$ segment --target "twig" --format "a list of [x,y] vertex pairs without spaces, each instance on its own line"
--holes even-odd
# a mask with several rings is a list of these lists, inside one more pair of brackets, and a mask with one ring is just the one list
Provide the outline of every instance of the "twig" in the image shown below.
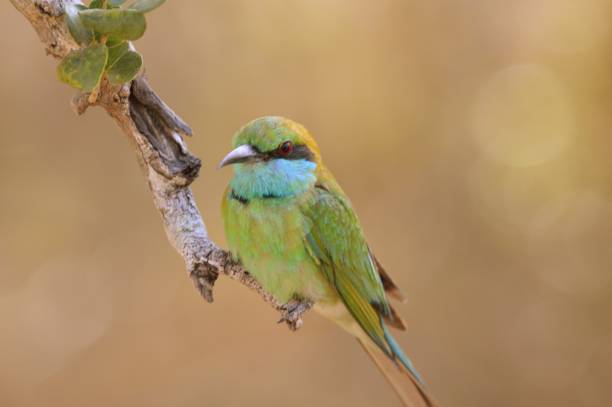
[[[213,301],[213,286],[219,274],[223,274],[260,294],[263,299],[281,313],[281,320],[287,323],[291,329],[298,329],[302,324],[301,316],[312,304],[281,304],[258,284],[241,265],[233,261],[228,253],[218,247],[210,240],[204,223],[189,186],[197,177],[202,162],[189,152],[183,138],[192,134],[190,127],[169,108],[152,89],[142,74],[132,82],[121,86],[114,86],[103,80],[96,98],[90,98],[89,94],[78,93],[72,101],[73,110],[82,115],[92,103],[105,109],[134,145],[152,194],[154,203],[161,216],[169,241],[183,258],[190,276],[201,295],[209,302]],[[60,59],[78,47],[71,37],[62,17],[65,3],[71,0],[10,0],[17,10],[21,12],[35,29],[48,54]]]

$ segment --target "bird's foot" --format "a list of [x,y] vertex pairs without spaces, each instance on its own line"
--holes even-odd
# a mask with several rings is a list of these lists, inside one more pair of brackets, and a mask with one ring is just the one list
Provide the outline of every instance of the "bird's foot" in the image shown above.
[[281,317],[278,322],[279,324],[285,322],[291,330],[295,331],[301,327],[303,323],[302,316],[308,310],[313,306],[312,302],[303,300],[293,299],[281,307]]

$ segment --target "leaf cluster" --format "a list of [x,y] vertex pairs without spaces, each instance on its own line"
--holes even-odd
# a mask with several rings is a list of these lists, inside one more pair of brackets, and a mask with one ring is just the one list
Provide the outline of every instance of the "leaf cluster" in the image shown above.
[[69,1],[65,2],[65,21],[72,36],[81,48],[70,52],[59,64],[57,72],[60,80],[78,89],[89,92],[97,88],[102,78],[106,76],[111,83],[118,85],[132,80],[142,67],[142,56],[131,48],[129,42],[141,38],[147,27],[145,14],[161,5],[166,0],[136,0],[129,5],[125,6],[126,0],[92,0],[87,7],[83,3]]

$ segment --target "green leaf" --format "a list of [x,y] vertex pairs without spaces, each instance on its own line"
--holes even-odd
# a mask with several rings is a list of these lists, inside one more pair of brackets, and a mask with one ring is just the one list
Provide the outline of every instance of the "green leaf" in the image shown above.
[[146,13],[162,5],[165,1],[166,0],[137,0],[129,6],[128,9],[131,9],[139,11],[143,13]]
[[106,66],[106,70],[113,65],[114,65],[116,61],[126,53],[129,49],[129,44],[124,41],[111,47],[107,41],[108,53],[108,58]]
[[99,83],[103,73],[107,61],[108,51],[105,45],[98,44],[70,52],[60,63],[57,70],[58,78],[62,81],[78,89],[88,92],[92,91]]
[[108,3],[112,6],[113,6],[117,7],[122,5],[127,0],[108,0]]
[[94,0],[90,2],[89,9],[99,9],[103,8],[105,0]]
[[87,45],[92,42],[93,36],[92,31],[84,26],[79,16],[79,11],[86,9],[85,5],[68,2],[65,5],[65,13],[64,18],[67,25],[72,36],[79,45]]
[[114,47],[122,44],[126,41],[118,39],[117,39],[110,37],[109,37],[106,42],[105,45],[109,48]]
[[131,81],[138,73],[142,65],[142,59],[141,55],[133,51],[127,51],[106,71],[107,77],[111,83],[117,85]]
[[115,38],[127,40],[135,40],[141,37],[144,33],[146,29],[146,21],[143,13],[135,10],[113,9],[93,9],[79,11],[79,14],[84,25],[92,29],[97,33],[104,35],[109,35]]

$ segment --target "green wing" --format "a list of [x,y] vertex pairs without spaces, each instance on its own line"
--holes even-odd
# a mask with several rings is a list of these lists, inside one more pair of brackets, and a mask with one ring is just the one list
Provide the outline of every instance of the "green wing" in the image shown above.
[[305,235],[306,244],[311,255],[327,278],[336,289],[345,305],[359,324],[375,343],[386,353],[392,355],[385,337],[385,329],[380,318],[393,318],[385,294],[383,284],[376,268],[357,217],[350,203],[336,183],[332,182],[324,185],[316,185],[314,201],[304,211],[310,222],[311,228]]

